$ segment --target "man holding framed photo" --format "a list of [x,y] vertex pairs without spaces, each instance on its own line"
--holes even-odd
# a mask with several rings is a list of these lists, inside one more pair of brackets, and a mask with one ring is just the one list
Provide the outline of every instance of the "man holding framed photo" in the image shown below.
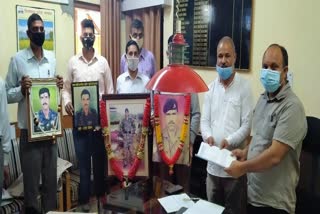
[[[107,60],[102,56],[97,55],[93,47],[95,39],[94,28],[94,24],[92,20],[84,19],[81,23],[82,30],[80,38],[83,45],[82,52],[74,56],[69,60],[67,77],[66,78],[62,95],[64,100],[66,112],[70,115],[74,115],[74,107],[75,103],[72,104],[72,92],[71,87],[72,83],[81,82],[98,81],[99,85],[99,96],[101,100],[103,94],[113,94],[114,91],[111,72]],[[73,132],[76,154],[79,161],[80,177],[79,203],[84,213],[90,210],[89,202],[90,192],[91,156],[93,161],[94,186],[96,196],[99,198],[102,204],[106,204],[105,191],[105,184],[104,182],[106,165],[106,153],[104,143],[104,139],[101,130],[91,129],[93,130],[79,130],[74,128]]]
[[[24,191],[24,196],[25,214],[32,214],[41,213],[38,204],[40,174],[42,177],[42,208],[45,213],[56,209],[57,175],[57,147],[53,139],[40,141],[36,143],[28,143],[28,124],[27,102],[28,92],[32,85],[32,78],[54,78],[56,73],[56,61],[51,52],[43,49],[43,45],[45,38],[45,32],[43,20],[38,14],[32,14],[28,19],[27,23],[28,27],[26,34],[30,40],[30,47],[20,51],[14,56],[11,59],[6,79],[7,98],[9,103],[18,103],[18,125],[20,129],[20,139],[21,163],[23,175]],[[58,75],[56,84],[61,89],[63,85],[63,78]]]

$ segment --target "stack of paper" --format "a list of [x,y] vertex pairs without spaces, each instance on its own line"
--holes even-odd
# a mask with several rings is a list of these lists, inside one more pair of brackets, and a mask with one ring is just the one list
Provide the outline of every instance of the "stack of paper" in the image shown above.
[[207,213],[214,214],[220,214],[223,212],[224,208],[224,207],[218,205],[204,200],[199,200],[191,207],[184,212],[184,214],[203,214]]
[[188,208],[193,206],[194,204],[194,203],[186,193],[182,193],[184,194],[172,195],[168,196],[158,199],[158,200],[162,206],[166,211],[168,213],[174,212],[178,211],[181,207],[185,207]]
[[232,152],[226,149],[220,149],[219,147],[215,146],[210,146],[209,144],[202,142],[199,149],[197,154],[195,155],[198,157],[205,160],[210,161],[222,167],[226,168],[230,166],[232,162],[233,161],[237,159],[233,156],[231,156]]

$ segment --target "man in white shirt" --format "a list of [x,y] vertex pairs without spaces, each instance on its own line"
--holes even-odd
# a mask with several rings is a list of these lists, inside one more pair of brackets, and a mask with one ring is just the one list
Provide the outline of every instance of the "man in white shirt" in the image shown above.
[[[20,51],[11,59],[6,79],[6,86],[8,103],[18,103],[18,125],[20,129],[20,139],[21,163],[23,175],[24,191],[24,198],[25,214],[31,213],[34,214],[39,213],[38,202],[40,174],[42,177],[42,209],[46,212],[56,209],[57,175],[57,146],[53,140],[44,140],[34,143],[28,142],[27,107],[27,92],[32,85],[32,78],[55,78],[55,74],[56,61],[52,53],[42,48],[45,38],[45,32],[43,20],[38,14],[32,14],[28,19],[28,27],[27,34],[30,40],[30,47]],[[57,85],[60,89],[63,85],[63,78],[57,75]]]
[[138,45],[135,41],[131,40],[127,43],[126,48],[126,53],[125,57],[127,65],[127,69],[128,69],[126,72],[121,74],[117,79],[117,92],[118,94],[125,93],[148,93],[148,91],[145,87],[146,85],[149,81],[149,77],[141,73],[138,68],[139,62],[139,47]]
[[[208,91],[205,96],[202,112],[201,125],[201,129],[203,140],[212,146],[214,145],[221,148],[232,149],[242,147],[250,132],[252,112],[252,93],[250,85],[248,81],[242,78],[235,72],[234,67],[236,59],[236,54],[234,44],[231,38],[227,37],[223,37],[219,42],[217,48],[217,64],[216,68],[219,75],[210,85]],[[208,174],[206,183],[207,195],[209,201],[225,206],[225,213],[245,213],[246,207],[246,179],[245,175],[237,179],[233,178],[225,172],[223,168],[211,162],[208,162],[207,169]]]
[[[0,124],[0,190],[2,191],[4,181],[8,175],[9,171],[8,165],[9,153],[11,149],[10,136],[9,126],[9,122],[7,108],[7,99],[5,87],[5,84],[1,78],[0,79],[0,119],[1,117]],[[2,194],[0,194],[0,205],[2,198]]]
[[[107,60],[102,56],[97,55],[93,47],[93,45],[95,40],[93,20],[85,19],[81,22],[82,30],[80,38],[82,42],[83,46],[82,52],[74,56],[69,60],[67,77],[66,78],[62,94],[64,100],[66,112],[70,115],[74,115],[74,109],[71,100],[71,82],[78,82],[99,81],[99,96],[101,100],[103,94],[113,94],[114,91],[111,72]],[[91,156],[93,161],[94,187],[95,195],[99,198],[102,205],[106,203],[105,193],[106,187],[105,182],[106,162],[107,160],[103,136],[101,130],[92,130],[80,131],[74,128],[73,133],[76,154],[79,161],[80,177],[79,203],[81,206],[83,212],[88,212],[90,209],[89,202],[90,194]]]

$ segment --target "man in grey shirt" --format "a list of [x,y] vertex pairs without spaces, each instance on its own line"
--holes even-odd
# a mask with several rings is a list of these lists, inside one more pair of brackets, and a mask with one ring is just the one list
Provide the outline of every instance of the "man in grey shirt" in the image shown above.
[[271,44],[264,53],[260,78],[262,84],[266,90],[260,97],[255,108],[253,115],[253,119],[252,140],[249,146],[243,150],[234,150],[233,153],[240,161],[234,161],[229,168],[224,169],[230,174],[236,178],[248,172],[248,214],[255,213],[295,213],[296,194],[295,191],[299,178],[299,158],[301,151],[302,143],[307,131],[307,125],[306,118],[303,106],[299,99],[291,89],[287,81],[288,63],[288,55],[285,48],[277,44]]

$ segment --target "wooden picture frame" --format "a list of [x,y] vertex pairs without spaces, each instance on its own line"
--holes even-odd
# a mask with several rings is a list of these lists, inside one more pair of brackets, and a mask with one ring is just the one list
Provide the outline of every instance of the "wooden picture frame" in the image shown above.
[[43,78],[41,79],[32,79],[32,86],[29,91],[27,98],[28,125],[28,139],[30,142],[33,141],[48,140],[53,139],[58,136],[62,136],[62,131],[61,120],[62,116],[61,111],[61,102],[60,89],[57,87],[55,78]]
[[[109,95],[103,95],[103,99],[106,103],[106,110],[108,121],[109,133],[109,142],[111,142],[111,149],[118,165],[122,170],[124,175],[127,176],[132,166],[138,150],[138,146],[141,140],[142,132],[142,124],[145,104],[150,96],[150,94],[111,94]],[[144,141],[144,155],[137,171],[136,176],[149,176],[148,147],[148,134]],[[115,175],[110,164],[108,160],[108,175]]]
[[73,122],[73,127],[81,131],[91,130],[95,129],[100,126],[100,122],[99,99],[99,90],[98,81],[92,81],[88,82],[74,82],[71,84],[72,90],[72,101],[74,109]]

